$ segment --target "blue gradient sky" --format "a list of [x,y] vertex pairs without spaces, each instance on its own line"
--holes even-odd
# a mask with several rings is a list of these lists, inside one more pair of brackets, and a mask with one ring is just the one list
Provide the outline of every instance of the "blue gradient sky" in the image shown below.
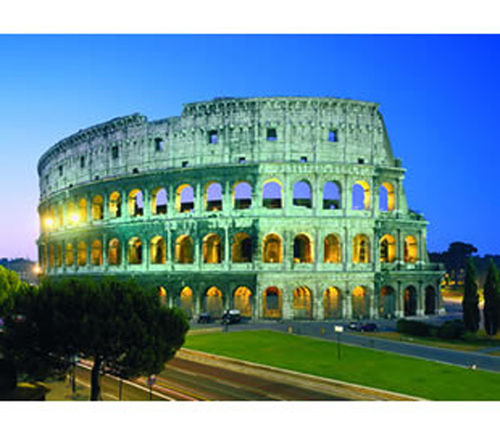
[[472,243],[483,253],[500,253],[500,210],[498,193],[500,145],[498,126],[500,118],[500,36],[323,36],[319,35],[201,36],[50,36],[4,36],[0,38],[0,140],[1,160],[0,181],[3,188],[3,200],[0,207],[0,257],[36,256],[38,182],[36,168],[38,158],[49,146],[80,129],[119,116],[139,111],[151,120],[180,114],[183,103],[223,96],[272,96],[277,95],[334,96],[380,102],[394,151],[408,170],[405,185],[410,208],[423,212],[429,222],[428,250],[445,250],[450,242],[460,240]]

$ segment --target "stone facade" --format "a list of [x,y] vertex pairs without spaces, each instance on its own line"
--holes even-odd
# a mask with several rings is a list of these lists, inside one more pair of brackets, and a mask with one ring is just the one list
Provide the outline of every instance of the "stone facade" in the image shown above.
[[227,98],[185,105],[181,116],[150,122],[140,114],[123,117],[80,131],[51,147],[39,160],[41,232],[38,241],[40,266],[49,276],[132,276],[147,285],[157,286],[168,304],[182,307],[192,317],[205,310],[217,317],[224,308],[236,307],[252,318],[301,318],[305,319],[397,317],[440,313],[442,309],[439,286],[443,271],[440,265],[429,263],[426,247],[426,221],[422,215],[409,210],[403,188],[404,170],[394,157],[381,114],[376,103],[331,98]]

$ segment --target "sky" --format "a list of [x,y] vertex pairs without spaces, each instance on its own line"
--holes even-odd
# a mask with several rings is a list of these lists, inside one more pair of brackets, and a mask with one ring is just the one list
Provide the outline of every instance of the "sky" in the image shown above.
[[1,159],[0,182],[3,189],[3,199],[0,205],[0,257],[36,257],[38,182],[36,167],[39,157],[53,144],[79,130],[116,117],[139,112],[151,120],[180,115],[182,104],[224,96],[241,97],[264,96],[330,96],[379,102],[394,152],[407,170],[404,185],[410,208],[422,212],[428,221],[428,251],[445,251],[451,242],[460,240],[475,245],[481,254],[500,254],[500,210],[498,193],[500,145],[497,130],[500,119],[500,37],[493,35],[96,35],[0,35],[0,143]]

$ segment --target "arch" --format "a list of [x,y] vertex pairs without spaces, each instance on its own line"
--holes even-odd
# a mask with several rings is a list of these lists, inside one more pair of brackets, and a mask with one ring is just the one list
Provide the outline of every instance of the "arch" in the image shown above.
[[136,188],[130,191],[128,195],[128,213],[130,217],[138,217],[143,215],[144,199],[143,194],[141,190]]
[[110,265],[117,266],[121,264],[121,246],[120,241],[116,238],[114,238],[109,241],[108,246],[108,264]]
[[220,236],[214,233],[210,233],[203,238],[202,252],[203,262],[208,264],[212,264],[221,263],[222,245]]
[[293,254],[294,256],[293,261],[296,263],[313,263],[313,253],[312,242],[310,238],[307,234],[302,233],[297,235],[294,239],[294,243]]
[[54,268],[55,264],[55,249],[53,244],[50,244],[49,247],[49,268]]
[[80,241],[77,246],[77,265],[80,266],[86,266],[87,262],[87,247],[85,242],[84,241]]
[[404,261],[408,263],[415,263],[418,259],[418,244],[416,238],[412,235],[408,235],[404,240]]
[[366,287],[362,286],[357,286],[352,292],[352,317],[360,319],[369,317],[369,298],[368,293]]
[[324,263],[340,263],[342,260],[341,249],[341,245],[340,240],[338,236],[334,234],[330,234],[325,237],[324,242]]
[[232,263],[247,263],[252,262],[252,245],[250,236],[247,233],[241,232],[233,235],[232,252]]
[[393,211],[395,207],[395,192],[393,184],[389,182],[385,182],[380,185],[379,191],[379,210],[384,211]]
[[65,260],[66,266],[73,266],[74,264],[74,249],[73,244],[69,243],[66,244],[65,255]]
[[408,286],[404,291],[404,316],[415,316],[417,309],[417,289],[413,286]]
[[165,188],[161,187],[157,187],[151,191],[151,213],[154,215],[163,215],[167,213],[167,193]]
[[128,242],[127,260],[129,264],[135,265],[142,264],[142,252],[143,248],[141,239],[138,237],[131,237]]
[[433,286],[427,286],[425,290],[425,309],[424,314],[429,315],[437,314],[436,313],[436,292]]
[[323,187],[323,209],[339,209],[342,207],[341,202],[341,190],[340,183],[333,181],[327,181]]
[[280,181],[276,179],[270,179],[265,181],[263,185],[263,192],[262,197],[263,203],[263,207],[270,209],[275,209],[282,208],[282,186]]
[[180,295],[180,309],[184,311],[184,312],[188,318],[192,318],[194,309],[193,292],[191,288],[186,286],[181,290]]
[[353,263],[370,263],[370,242],[368,237],[364,234],[357,234],[353,240],[353,260],[352,258]]
[[295,183],[293,189],[293,205],[308,208],[312,208],[312,192],[310,183],[306,180],[302,180]]
[[75,204],[73,201],[69,201],[66,206],[66,221],[67,225],[74,225],[78,223],[79,221],[79,216],[77,212]]
[[167,306],[168,306],[168,294],[166,288],[163,286],[159,286],[158,290],[158,294],[160,302],[160,305]]
[[366,181],[362,180],[358,180],[353,184],[352,189],[352,210],[368,210],[370,206],[370,186]]
[[79,220],[83,222],[86,222],[88,217],[87,214],[87,201],[85,198],[81,198],[79,202],[78,203],[78,210]]
[[232,197],[233,201],[233,209],[250,209],[252,202],[252,186],[248,182],[244,181],[239,181],[234,184]]
[[194,259],[193,240],[190,236],[186,235],[181,235],[176,239],[175,248],[175,260],[177,263],[184,264],[193,263]]
[[104,200],[102,196],[101,195],[97,195],[93,197],[92,202],[92,208],[91,210],[92,220],[102,220],[104,216]]
[[211,317],[216,318],[221,318],[223,311],[223,298],[221,290],[216,287],[217,286],[212,286],[206,291],[205,296],[205,305],[204,303],[205,310]]
[[379,317],[384,318],[395,318],[396,300],[395,291],[392,287],[388,286],[384,286],[380,289],[379,296],[378,305],[378,309]]
[[282,293],[280,289],[274,286],[271,286],[266,289],[263,294],[263,318],[272,318],[276,319],[282,317]]
[[385,263],[391,263],[395,261],[396,255],[396,240],[391,234],[386,234],[380,238],[380,262]]
[[61,267],[62,266],[63,256],[63,246],[62,244],[58,244],[57,247],[57,254],[56,265],[57,267]]
[[96,239],[92,242],[91,247],[91,264],[95,266],[101,266],[103,262],[102,245],[101,241]]
[[121,195],[119,192],[115,191],[109,195],[109,216],[112,218],[117,218],[121,217]]
[[331,286],[324,291],[323,296],[323,315],[324,319],[337,319],[342,317],[342,305],[341,292],[337,287]]
[[192,186],[188,184],[183,184],[178,186],[176,190],[176,210],[181,213],[188,212],[194,212],[194,190]]
[[262,258],[265,263],[282,263],[282,240],[280,236],[274,233],[272,233],[265,236],[263,240],[263,253]]
[[208,211],[218,211],[222,210],[223,206],[222,199],[222,187],[220,183],[216,182],[208,182],[205,188],[204,198],[205,210]]
[[302,286],[295,289],[293,293],[293,303],[294,319],[312,319],[312,294],[310,290],[306,286]]
[[248,318],[252,317],[252,292],[248,287],[244,286],[240,286],[234,291],[233,298],[233,304],[234,308],[239,310],[242,317],[248,317]]
[[166,245],[165,241],[163,237],[158,235],[154,237],[150,240],[150,262],[153,264],[166,264]]

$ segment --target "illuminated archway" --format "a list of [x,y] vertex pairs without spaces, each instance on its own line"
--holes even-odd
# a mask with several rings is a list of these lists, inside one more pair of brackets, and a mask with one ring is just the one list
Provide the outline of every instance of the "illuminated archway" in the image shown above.
[[151,211],[153,215],[163,215],[167,213],[167,193],[165,188],[161,187],[157,187],[151,191]]
[[101,195],[97,195],[93,197],[92,202],[92,220],[102,220],[104,216],[104,201],[102,196]]
[[408,235],[404,240],[404,261],[408,263],[415,263],[418,259],[418,246],[417,241],[415,237],[411,235]]
[[194,190],[192,186],[188,184],[183,184],[178,186],[176,190],[176,200],[175,202],[177,211],[182,213],[187,212],[193,212],[194,208]]
[[175,261],[182,264],[193,263],[194,259],[193,245],[193,241],[191,237],[187,235],[181,235],[176,239],[175,248]]
[[354,237],[353,242],[353,260],[352,258],[353,263],[370,263],[370,245],[369,238],[363,234],[359,234]]
[[78,210],[79,220],[82,222],[86,222],[87,220],[87,201],[85,198],[81,198],[78,204]]
[[378,304],[378,310],[380,318],[392,318],[395,316],[396,302],[395,290],[389,286],[383,286],[380,290]]
[[266,318],[274,318],[274,319],[282,317],[282,297],[281,290],[273,286],[274,287],[269,287],[264,291],[263,298],[263,317]]
[[393,236],[389,234],[385,234],[380,240],[380,262],[385,263],[390,263],[394,262],[396,255],[396,241]]
[[334,234],[330,234],[325,237],[324,242],[324,263],[340,263],[342,258],[341,253],[341,244],[339,238]]
[[241,181],[234,184],[233,191],[233,209],[247,209],[251,207],[252,201],[252,188],[249,182]]
[[341,193],[340,184],[337,182],[329,181],[324,184],[323,189],[323,209],[340,209],[342,205],[341,204]]
[[220,236],[214,233],[210,233],[204,237],[203,241],[202,250],[203,262],[208,264],[212,264],[221,263],[222,245]]
[[86,266],[87,260],[87,247],[85,242],[84,241],[80,241],[77,246],[77,265],[80,266]]
[[282,208],[282,186],[279,180],[275,179],[271,179],[264,182],[263,188],[263,194],[262,198],[263,202],[263,207],[270,209],[275,209]]
[[415,316],[417,309],[417,289],[413,286],[408,286],[404,291],[404,316]]
[[211,317],[216,318],[221,318],[223,311],[223,300],[222,293],[217,287],[213,286],[206,291],[205,296],[205,310]]
[[352,292],[352,317],[360,319],[365,318],[369,316],[369,300],[368,293],[366,288],[362,286],[357,286]]
[[293,295],[293,304],[294,318],[299,319],[312,319],[312,295],[310,290],[306,287],[299,287],[294,290]]
[[118,239],[114,238],[109,241],[108,246],[108,264],[113,266],[117,266],[121,264],[121,249],[120,242]]
[[60,205],[57,207],[56,218],[56,225],[59,229],[60,228],[64,225],[64,214],[63,207],[64,206]]
[[136,217],[143,216],[144,200],[142,191],[139,189],[134,189],[129,192],[128,199],[128,212],[130,217]]
[[342,317],[341,292],[337,287],[331,286],[326,289],[323,294],[323,315],[324,319],[337,319]]
[[312,199],[311,186],[309,182],[305,180],[302,180],[295,183],[293,189],[293,205],[308,208],[312,208]]
[[186,286],[182,290],[180,294],[180,309],[183,310],[187,317],[190,318],[193,316],[194,306],[193,297],[193,293],[192,289]]
[[136,237],[132,237],[128,243],[128,254],[127,259],[129,264],[135,265],[142,264],[142,242],[140,238]]
[[235,234],[233,237],[232,250],[232,263],[247,263],[252,261],[252,245],[250,236],[246,233],[243,232]]
[[57,246],[57,256],[56,263],[57,267],[61,267],[62,266],[63,256],[63,245],[59,244]]
[[67,243],[69,244],[66,244],[65,256],[66,266],[73,266],[74,264],[74,248],[72,244],[71,243]]
[[313,256],[312,251],[313,253],[311,238],[307,235],[302,233],[298,235],[294,238],[294,245],[293,252],[294,256],[293,261],[296,263],[313,263]]
[[385,182],[380,186],[379,193],[379,209],[382,211],[393,211],[395,207],[395,195],[394,186],[389,182]]
[[252,293],[249,288],[244,286],[240,286],[234,291],[233,302],[234,308],[240,310],[241,316],[246,317],[252,317]]
[[204,198],[205,210],[215,212],[213,211],[218,211],[222,210],[223,205],[222,200],[222,187],[220,183],[216,182],[211,182],[206,185],[204,194]]
[[74,202],[71,201],[67,203],[66,208],[66,224],[69,225],[74,225],[78,223],[79,221],[79,216],[77,212],[76,207]]
[[150,241],[150,262],[153,264],[165,264],[166,260],[166,246],[164,238],[160,236],[154,236]]
[[119,192],[115,191],[110,194],[109,199],[109,216],[112,218],[116,218],[121,217],[121,196]]
[[353,184],[352,191],[352,210],[365,210],[369,209],[370,205],[370,186],[366,181],[362,180],[358,180]]
[[102,248],[102,244],[100,240],[94,240],[91,245],[91,264],[94,266],[101,266],[103,261]]
[[282,263],[282,245],[281,238],[276,234],[272,233],[265,236],[263,240],[263,262],[268,263]]

